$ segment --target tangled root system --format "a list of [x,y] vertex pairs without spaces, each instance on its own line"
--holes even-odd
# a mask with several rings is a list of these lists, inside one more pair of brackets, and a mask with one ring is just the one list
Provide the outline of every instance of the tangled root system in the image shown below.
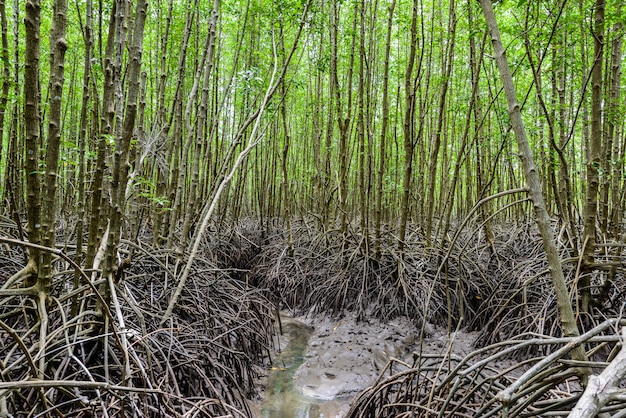
[[[617,325],[626,326],[626,321],[607,320],[578,338],[559,338],[529,334],[477,350],[464,357],[459,357],[449,353],[442,355],[428,355],[415,352],[413,365],[393,359],[372,386],[361,393],[353,403],[347,418],[419,417],[542,417],[546,416],[567,417],[583,391],[579,378],[580,368],[598,368],[609,363],[621,346],[619,335],[614,332]],[[528,359],[520,362],[510,361],[509,357],[522,357],[530,346],[542,346],[551,345],[557,349],[548,356]],[[580,343],[585,344],[588,349],[587,355],[596,361],[574,367],[569,355],[572,346]],[[618,397],[603,407],[602,413],[615,413],[626,409],[626,400]]]
[[[0,383],[0,409],[15,416],[50,415],[81,417],[108,416],[182,417],[250,416],[246,399],[254,395],[254,383],[271,346],[275,313],[266,297],[229,275],[230,269],[219,269],[210,257],[209,242],[205,254],[196,259],[192,276],[171,318],[165,324],[160,322],[176,282],[180,261],[170,252],[125,242],[122,249],[132,260],[122,280],[115,285],[115,294],[103,316],[99,315],[95,290],[103,281],[97,273],[93,282],[75,281],[75,271],[61,259],[55,261],[57,270],[46,306],[47,335],[44,342],[40,341],[42,322],[41,308],[35,296],[19,294],[19,288],[5,289],[0,294],[0,324],[3,329],[0,340],[2,379]],[[23,266],[24,259],[19,246],[5,247],[0,270],[12,274]]]

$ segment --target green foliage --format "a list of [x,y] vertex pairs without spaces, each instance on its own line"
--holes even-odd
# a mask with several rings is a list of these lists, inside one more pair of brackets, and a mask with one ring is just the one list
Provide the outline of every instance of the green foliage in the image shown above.
[[[222,168],[233,163],[229,151],[243,123],[257,110],[270,78],[275,50],[279,66],[292,46],[302,23],[303,35],[285,77],[285,83],[262,116],[262,146],[248,157],[250,170],[240,175],[236,188],[242,207],[251,207],[261,189],[269,193],[280,188],[282,148],[289,136],[288,178],[304,191],[312,178],[325,179],[319,196],[297,199],[303,212],[315,210],[312,202],[320,200],[334,208],[340,167],[339,120],[347,123],[348,208],[355,219],[359,217],[360,164],[366,177],[368,203],[379,194],[397,208],[405,162],[404,129],[408,92],[415,97],[411,130],[415,147],[411,199],[420,203],[426,186],[423,178],[431,167],[445,168],[445,173],[437,177],[435,187],[444,197],[456,164],[468,165],[459,171],[458,184],[469,184],[469,190],[477,189],[475,174],[478,155],[493,190],[519,186],[520,172],[511,172],[510,160],[516,152],[508,136],[510,122],[484,21],[477,2],[455,1],[456,30],[451,79],[443,78],[445,55],[449,44],[449,2],[420,1],[417,20],[418,40],[412,92],[404,91],[414,1],[397,0],[391,22],[388,77],[388,116],[384,147],[381,143],[385,44],[391,1],[367,2],[355,1],[311,2],[308,14],[301,20],[305,0],[220,1],[213,63],[206,87],[202,74],[193,103],[187,104],[206,41],[214,2],[173,1],[170,21],[167,0],[149,6],[142,61],[144,75],[141,119],[143,131],[164,132],[154,144],[132,144],[131,166],[138,174],[133,196],[168,211],[174,203],[175,171],[182,167],[180,154],[188,137],[195,141],[186,162],[181,200],[189,199],[193,160],[199,152],[199,199],[206,199]],[[558,140],[565,140],[571,172],[584,172],[586,116],[591,86],[585,81],[592,63],[590,29],[594,1],[587,0],[561,8],[561,2],[497,1],[496,14],[513,71],[522,111],[534,149],[547,151],[547,118],[536,95],[541,91]],[[62,161],[65,167],[76,168],[78,153],[76,139],[82,95],[85,1],[81,0],[68,9],[67,66],[63,118]],[[112,2],[94,4],[94,56],[92,63],[86,151],[87,173],[91,176],[100,127],[104,56]],[[46,130],[46,113],[51,0],[42,2],[41,106],[43,134]],[[23,60],[24,4],[20,4],[16,35],[13,31],[13,12],[9,10],[9,65],[13,72],[15,53]],[[338,97],[331,89],[331,23],[338,19],[337,58]],[[606,48],[617,34],[607,30],[625,19],[616,2],[608,2]],[[22,86],[11,86],[7,116],[22,111]],[[442,132],[436,133],[439,100],[446,81],[448,88]],[[193,18],[183,69],[179,72],[186,18]],[[437,161],[429,161],[433,140],[438,133],[446,144]],[[476,100],[480,111],[472,109],[472,64],[480,68]],[[207,97],[207,114],[201,138],[196,138],[203,92]],[[128,57],[126,48],[122,66],[121,101],[125,103]],[[106,135],[107,160],[115,150],[115,135]],[[364,157],[360,160],[359,123],[363,124]],[[265,211],[276,213],[270,206],[283,204],[268,196]],[[541,90],[537,89],[531,67],[539,68]],[[9,130],[5,128],[3,151],[9,147]],[[610,115],[623,115],[622,102]],[[470,41],[478,55],[470,60]],[[132,18],[128,23],[127,41],[131,39]],[[364,93],[362,104],[358,89],[362,80]],[[533,66],[524,45],[527,37]],[[468,142],[463,156],[460,152],[462,141]],[[180,102],[176,104],[180,72]],[[622,161],[624,156],[615,154],[611,160]],[[377,173],[381,157],[384,172]],[[384,188],[375,189],[380,177]],[[19,62],[17,78],[24,69]],[[340,115],[335,101],[341,100]],[[615,174],[603,172],[607,179]]]

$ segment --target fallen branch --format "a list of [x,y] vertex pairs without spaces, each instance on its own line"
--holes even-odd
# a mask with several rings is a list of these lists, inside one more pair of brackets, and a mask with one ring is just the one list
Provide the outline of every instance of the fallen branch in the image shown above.
[[624,396],[624,391],[617,388],[619,384],[626,376],[626,347],[623,342],[626,341],[626,327],[622,327],[622,348],[618,354],[604,370],[600,375],[592,375],[589,379],[589,384],[568,417],[571,418],[591,418],[597,416],[600,410],[617,395]]

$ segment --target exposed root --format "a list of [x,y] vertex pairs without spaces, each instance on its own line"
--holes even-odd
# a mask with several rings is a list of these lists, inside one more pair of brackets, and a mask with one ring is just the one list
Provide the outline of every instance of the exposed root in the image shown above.
[[[131,264],[125,267],[123,279],[116,284],[109,280],[115,291],[104,323],[97,324],[94,290],[102,280],[73,288],[75,269],[58,259],[51,295],[46,299],[11,293],[9,288],[0,294],[0,323],[4,337],[0,338],[2,374],[0,385],[0,412],[22,417],[32,413],[41,415],[92,416],[210,417],[219,416],[250,416],[246,399],[255,395],[254,383],[271,346],[275,310],[260,292],[254,291],[201,255],[196,261],[192,277],[169,321],[163,328],[159,326],[160,316],[167,306],[169,294],[175,282],[170,267],[175,255],[134,245]],[[2,261],[0,271],[10,273],[11,262]]]
[[[603,368],[611,359],[611,349],[620,346],[619,334],[614,332],[617,325],[626,325],[626,321],[608,320],[578,338],[559,338],[529,334],[477,350],[462,358],[452,355],[422,355],[414,352],[414,364],[408,365],[393,358],[373,385],[361,393],[353,403],[347,417],[498,417],[567,416],[581,394],[582,389],[577,376],[577,370],[581,367]],[[530,346],[547,346],[558,347],[551,355],[532,359],[518,363],[506,359],[523,356]],[[589,347],[588,356],[596,360],[587,364],[573,364],[569,357],[572,347],[582,343]],[[603,407],[602,412],[614,412],[626,409],[626,398],[615,398]]]

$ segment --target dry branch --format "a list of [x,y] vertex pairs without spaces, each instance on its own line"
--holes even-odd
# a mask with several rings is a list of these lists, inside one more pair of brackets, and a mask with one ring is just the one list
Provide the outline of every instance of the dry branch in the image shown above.
[[622,329],[622,348],[619,353],[604,370],[600,375],[594,375],[590,376],[588,385],[569,416],[569,418],[594,418],[606,404],[618,396],[624,396],[624,390],[618,388],[619,383],[626,377],[626,347],[623,343],[626,339],[626,327]]

